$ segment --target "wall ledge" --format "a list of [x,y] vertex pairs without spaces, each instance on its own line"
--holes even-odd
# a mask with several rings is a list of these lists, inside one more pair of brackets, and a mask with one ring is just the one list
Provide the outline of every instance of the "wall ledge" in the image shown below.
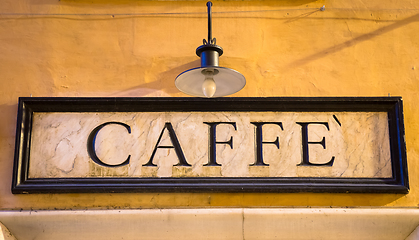
[[212,208],[208,209],[147,209],[125,210],[64,210],[14,211],[0,211],[0,221],[18,240],[41,239],[45,240],[88,239],[184,239],[325,239],[358,239],[403,240],[413,233],[415,229],[419,224],[419,209],[413,208]]

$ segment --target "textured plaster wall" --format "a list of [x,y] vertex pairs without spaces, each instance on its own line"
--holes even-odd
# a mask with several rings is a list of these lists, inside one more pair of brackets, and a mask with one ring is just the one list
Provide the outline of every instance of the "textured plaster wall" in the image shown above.
[[[407,151],[411,190],[409,194],[314,194],[206,193],[66,194],[13,195],[10,190],[12,174],[17,104],[18,97],[114,96],[153,97],[169,96],[184,97],[175,87],[174,79],[180,72],[199,65],[195,50],[207,35],[205,1],[77,0],[1,0],[0,8],[0,209],[162,208],[197,207],[316,206],[360,206],[417,207],[419,202],[419,122],[418,94],[419,48],[419,2],[411,0],[396,1],[392,0],[339,0],[213,1],[213,35],[226,52],[220,59],[220,65],[238,70],[247,78],[247,86],[234,97],[310,96],[402,96],[404,100]],[[318,10],[326,4],[326,12]]]

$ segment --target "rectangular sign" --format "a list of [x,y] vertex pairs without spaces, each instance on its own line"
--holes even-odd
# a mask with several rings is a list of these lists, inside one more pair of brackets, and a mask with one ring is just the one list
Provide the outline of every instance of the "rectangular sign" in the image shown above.
[[190,98],[21,98],[19,104],[14,175],[12,193],[67,192],[136,192],[147,191],[252,192],[382,192],[407,193],[408,182],[401,97],[380,98],[226,98],[212,99]]

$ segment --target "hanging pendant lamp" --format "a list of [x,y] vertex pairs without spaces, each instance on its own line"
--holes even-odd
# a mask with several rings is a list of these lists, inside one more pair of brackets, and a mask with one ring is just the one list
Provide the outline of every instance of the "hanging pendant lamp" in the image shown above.
[[203,40],[203,44],[196,49],[196,53],[201,59],[201,67],[190,69],[182,73],[176,77],[175,84],[179,90],[186,94],[199,97],[221,97],[235,93],[241,90],[246,85],[246,79],[242,74],[232,69],[222,67],[218,66],[218,58],[223,54],[223,50],[220,46],[216,45],[216,39],[212,38],[211,17],[211,10],[212,2],[207,2],[208,16],[208,41]]

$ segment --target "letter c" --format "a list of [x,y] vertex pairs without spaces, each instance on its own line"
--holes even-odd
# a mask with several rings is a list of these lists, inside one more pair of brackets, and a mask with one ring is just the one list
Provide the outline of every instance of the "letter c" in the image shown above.
[[131,131],[131,130],[129,125],[119,122],[107,122],[98,126],[94,129],[93,129],[88,138],[87,143],[87,150],[90,157],[93,161],[99,165],[107,167],[118,167],[123,166],[129,164],[129,162],[131,155],[129,155],[127,159],[123,162],[119,164],[113,165],[102,162],[98,157],[95,150],[95,143],[96,137],[98,133],[101,129],[107,125],[114,124],[120,125],[124,126],[127,130],[130,135]]

